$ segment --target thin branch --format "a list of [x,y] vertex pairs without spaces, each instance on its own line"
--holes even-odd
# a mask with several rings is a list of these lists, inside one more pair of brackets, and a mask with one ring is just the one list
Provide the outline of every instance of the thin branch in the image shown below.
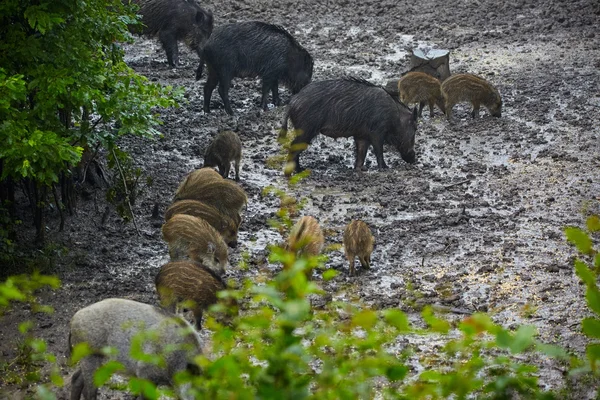
[[444,189],[448,189],[452,187],[460,185],[465,183],[469,183],[471,180],[469,179],[468,179],[461,181],[457,182],[444,186]]
[[130,196],[125,177],[122,168],[118,159],[116,155],[113,147],[111,150],[114,160],[117,166],[123,182],[126,198],[127,203],[132,219],[135,228],[138,235],[138,236],[142,236],[138,228],[134,213],[130,202]]

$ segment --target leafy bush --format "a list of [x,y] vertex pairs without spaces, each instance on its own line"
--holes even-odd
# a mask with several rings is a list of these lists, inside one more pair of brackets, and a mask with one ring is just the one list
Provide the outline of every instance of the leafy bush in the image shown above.
[[600,273],[600,254],[593,246],[592,236],[600,232],[600,218],[596,215],[592,215],[586,220],[587,231],[576,227],[569,227],[564,230],[568,241],[575,246],[583,258],[575,260],[575,269],[576,273],[586,286],[586,301],[588,306],[595,316],[584,318],[582,322],[583,333],[588,337],[594,341],[586,346],[586,354],[590,365],[584,369],[597,373],[600,356],[600,325],[600,290],[597,283],[598,273]]
[[[552,393],[539,389],[537,368],[516,357],[530,353],[570,360],[569,356],[559,347],[543,344],[536,339],[536,329],[531,326],[523,326],[512,332],[492,322],[490,316],[478,313],[466,318],[454,329],[449,322],[435,315],[431,308],[425,308],[420,316],[427,327],[419,328],[409,322],[408,316],[398,309],[372,310],[359,303],[332,301],[320,310],[311,307],[311,298],[324,294],[317,283],[307,279],[305,271],[320,262],[319,258],[300,256],[273,245],[269,261],[282,264],[282,270],[264,285],[246,281],[242,289],[221,292],[222,302],[212,308],[213,312],[226,312],[232,298],[244,309],[240,316],[234,318],[231,326],[222,325],[214,318],[207,318],[206,325],[212,332],[211,352],[195,359],[203,372],[201,376],[182,375],[177,377],[179,384],[191,383],[191,393],[194,398],[280,399],[284,398],[305,399],[372,398],[376,397],[402,399],[483,398],[500,399],[519,398],[555,398]],[[446,343],[438,355],[438,361],[417,372],[411,364],[412,347],[398,344],[401,337],[408,337],[441,340]],[[280,226],[273,222],[275,228],[285,231],[291,225],[290,214],[297,211],[298,201],[290,201],[286,192],[278,191],[282,204],[293,209],[280,211]],[[129,390],[138,394],[142,389],[149,398],[157,398],[158,393],[151,382],[129,381]],[[99,381],[105,382],[117,366],[110,363],[97,374]],[[323,272],[323,280],[333,279],[338,272],[330,270]],[[131,356],[141,361],[146,355],[133,351]]]
[[[180,92],[168,87],[164,88],[138,75],[123,62],[123,51],[117,43],[129,40],[128,24],[135,24],[135,10],[120,0],[101,1],[7,0],[0,3],[0,135],[3,139],[0,143],[0,192],[9,194],[0,200],[14,201],[15,184],[21,181],[30,200],[39,239],[43,240],[44,211],[49,193],[53,194],[62,218],[62,205],[69,209],[72,203],[68,187],[74,185],[70,169],[79,162],[84,151],[113,146],[119,137],[126,134],[149,136],[157,134],[155,127],[159,122],[152,108],[173,106]],[[54,185],[61,186],[60,202]]]

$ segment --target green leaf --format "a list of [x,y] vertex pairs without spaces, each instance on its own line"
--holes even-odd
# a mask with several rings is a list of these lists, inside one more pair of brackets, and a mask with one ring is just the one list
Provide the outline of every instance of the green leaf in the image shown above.
[[328,281],[339,275],[339,272],[333,269],[328,269],[323,273],[322,277],[324,281]]
[[593,215],[589,217],[588,218],[586,222],[587,228],[591,233],[595,232],[600,231],[600,217],[596,215]]
[[537,329],[531,325],[525,325],[519,327],[513,338],[512,342],[510,346],[511,351],[514,355],[522,352],[532,345],[534,341],[534,337],[537,333]]
[[593,372],[597,371],[596,370],[596,364],[599,359],[600,361],[600,344],[591,344],[586,347],[586,354],[590,363]]
[[352,326],[358,326],[364,329],[368,330],[372,328],[377,321],[377,314],[374,312],[369,310],[365,310],[360,312],[353,316],[352,321]]
[[450,325],[448,321],[441,319],[436,317],[431,307],[427,305],[422,312],[422,316],[425,321],[431,328],[435,332],[443,333],[447,333],[450,329]]
[[536,344],[536,350],[548,356],[556,358],[568,360],[569,356],[566,350],[559,346],[546,344],[538,342]]
[[587,303],[589,308],[597,314],[600,315],[600,293],[598,290],[597,286],[593,286],[589,285],[587,288],[586,293],[586,297]]
[[442,379],[443,375],[439,372],[434,370],[429,370],[424,372],[419,375],[419,379],[422,381],[433,382],[438,382]]
[[125,369],[123,365],[117,361],[111,360],[106,363],[96,370],[94,374],[94,385],[97,387],[101,387],[111,378],[113,374],[120,371],[124,371]]
[[584,254],[592,254],[592,242],[588,234],[579,228],[575,227],[569,227],[565,228],[565,232],[567,239],[571,244],[575,245],[580,252]]
[[395,366],[388,367],[386,370],[386,376],[389,380],[394,381],[402,380],[407,374],[409,370],[407,366],[403,365],[393,365]]
[[513,338],[513,336],[508,331],[504,329],[501,329],[496,332],[496,344],[501,348],[509,348],[511,345]]
[[87,342],[83,342],[81,343],[77,343],[71,350],[71,361],[74,365],[75,364],[81,360],[83,358],[91,354],[92,354],[92,350]]
[[578,277],[587,285],[595,285],[597,279],[596,275],[593,271],[589,269],[585,263],[580,260],[575,260],[575,270]]
[[582,320],[582,330],[587,337],[594,338],[600,338],[600,320],[595,318],[587,317]]
[[410,331],[410,327],[409,323],[408,318],[405,313],[399,310],[395,309],[388,309],[383,311],[383,315],[387,323],[393,326],[399,330],[399,331],[404,332]]

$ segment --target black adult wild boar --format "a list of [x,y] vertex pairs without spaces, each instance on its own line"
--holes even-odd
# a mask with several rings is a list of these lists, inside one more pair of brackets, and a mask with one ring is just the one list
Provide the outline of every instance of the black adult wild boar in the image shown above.
[[417,116],[417,107],[412,111],[381,87],[360,79],[347,77],[340,79],[320,81],[311,83],[291,99],[288,111],[284,119],[280,137],[286,135],[288,119],[292,121],[294,128],[298,135],[293,141],[288,160],[294,160],[297,173],[303,170],[299,162],[300,148],[302,144],[309,144],[319,132],[330,137],[354,137],[356,148],[355,170],[364,169],[364,163],[368,148],[372,145],[380,169],[387,168],[383,155],[383,144],[395,145],[405,162],[414,163],[416,159],[414,147]]
[[168,62],[171,67],[177,67],[179,59],[177,42],[183,40],[194,51],[200,56],[205,43],[211,35],[213,27],[213,17],[211,12],[201,8],[198,2],[194,0],[132,0],[141,7],[139,12],[142,17],[143,29],[142,34],[153,36],[157,35],[166,53]]
[[282,83],[288,86],[293,94],[297,93],[311,81],[313,70],[313,60],[311,56],[296,40],[293,36],[282,27],[256,21],[249,21],[221,26],[215,29],[213,34],[206,44],[202,53],[201,61],[196,74],[196,81],[202,77],[203,63],[207,63],[208,77],[204,87],[204,111],[209,112],[212,93],[217,85],[227,113],[233,114],[228,94],[232,79],[236,77],[262,77],[262,93],[261,108],[267,110],[267,95],[271,90],[274,105],[279,106],[278,84]]

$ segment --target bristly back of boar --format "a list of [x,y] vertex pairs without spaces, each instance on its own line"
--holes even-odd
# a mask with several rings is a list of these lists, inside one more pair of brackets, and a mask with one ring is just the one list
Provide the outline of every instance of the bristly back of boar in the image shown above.
[[182,214],[177,214],[172,217],[163,225],[162,230],[164,240],[168,243],[170,256],[172,261],[176,261],[187,258],[197,261],[210,268],[217,274],[222,275],[228,262],[227,257],[227,247],[221,236],[209,223],[202,219],[190,215]]
[[177,304],[183,301],[187,301],[192,303],[191,308],[195,318],[196,327],[201,330],[202,313],[211,305],[218,302],[217,292],[227,288],[221,277],[208,268],[199,263],[191,261],[180,261],[178,262],[171,262],[162,266],[155,279],[156,288],[160,299],[161,305],[171,312],[175,312]]
[[502,105],[502,100],[497,89],[483,78],[470,74],[456,74],[447,79],[443,82],[441,87],[445,102],[446,114],[450,120],[452,112],[452,107],[456,104],[467,101],[473,105],[473,109],[470,115],[474,118],[478,116],[480,105],[485,106],[493,117],[501,117]]
[[288,240],[288,250],[303,254],[315,256],[321,253],[324,243],[324,237],[317,220],[311,216],[303,216],[292,228]]
[[207,222],[221,234],[226,243],[233,247],[237,244],[237,236],[239,227],[239,223],[234,222],[232,218],[222,213],[214,207],[196,200],[181,200],[172,204],[167,210],[165,214],[165,221],[167,221],[177,214],[185,214],[201,218]]

